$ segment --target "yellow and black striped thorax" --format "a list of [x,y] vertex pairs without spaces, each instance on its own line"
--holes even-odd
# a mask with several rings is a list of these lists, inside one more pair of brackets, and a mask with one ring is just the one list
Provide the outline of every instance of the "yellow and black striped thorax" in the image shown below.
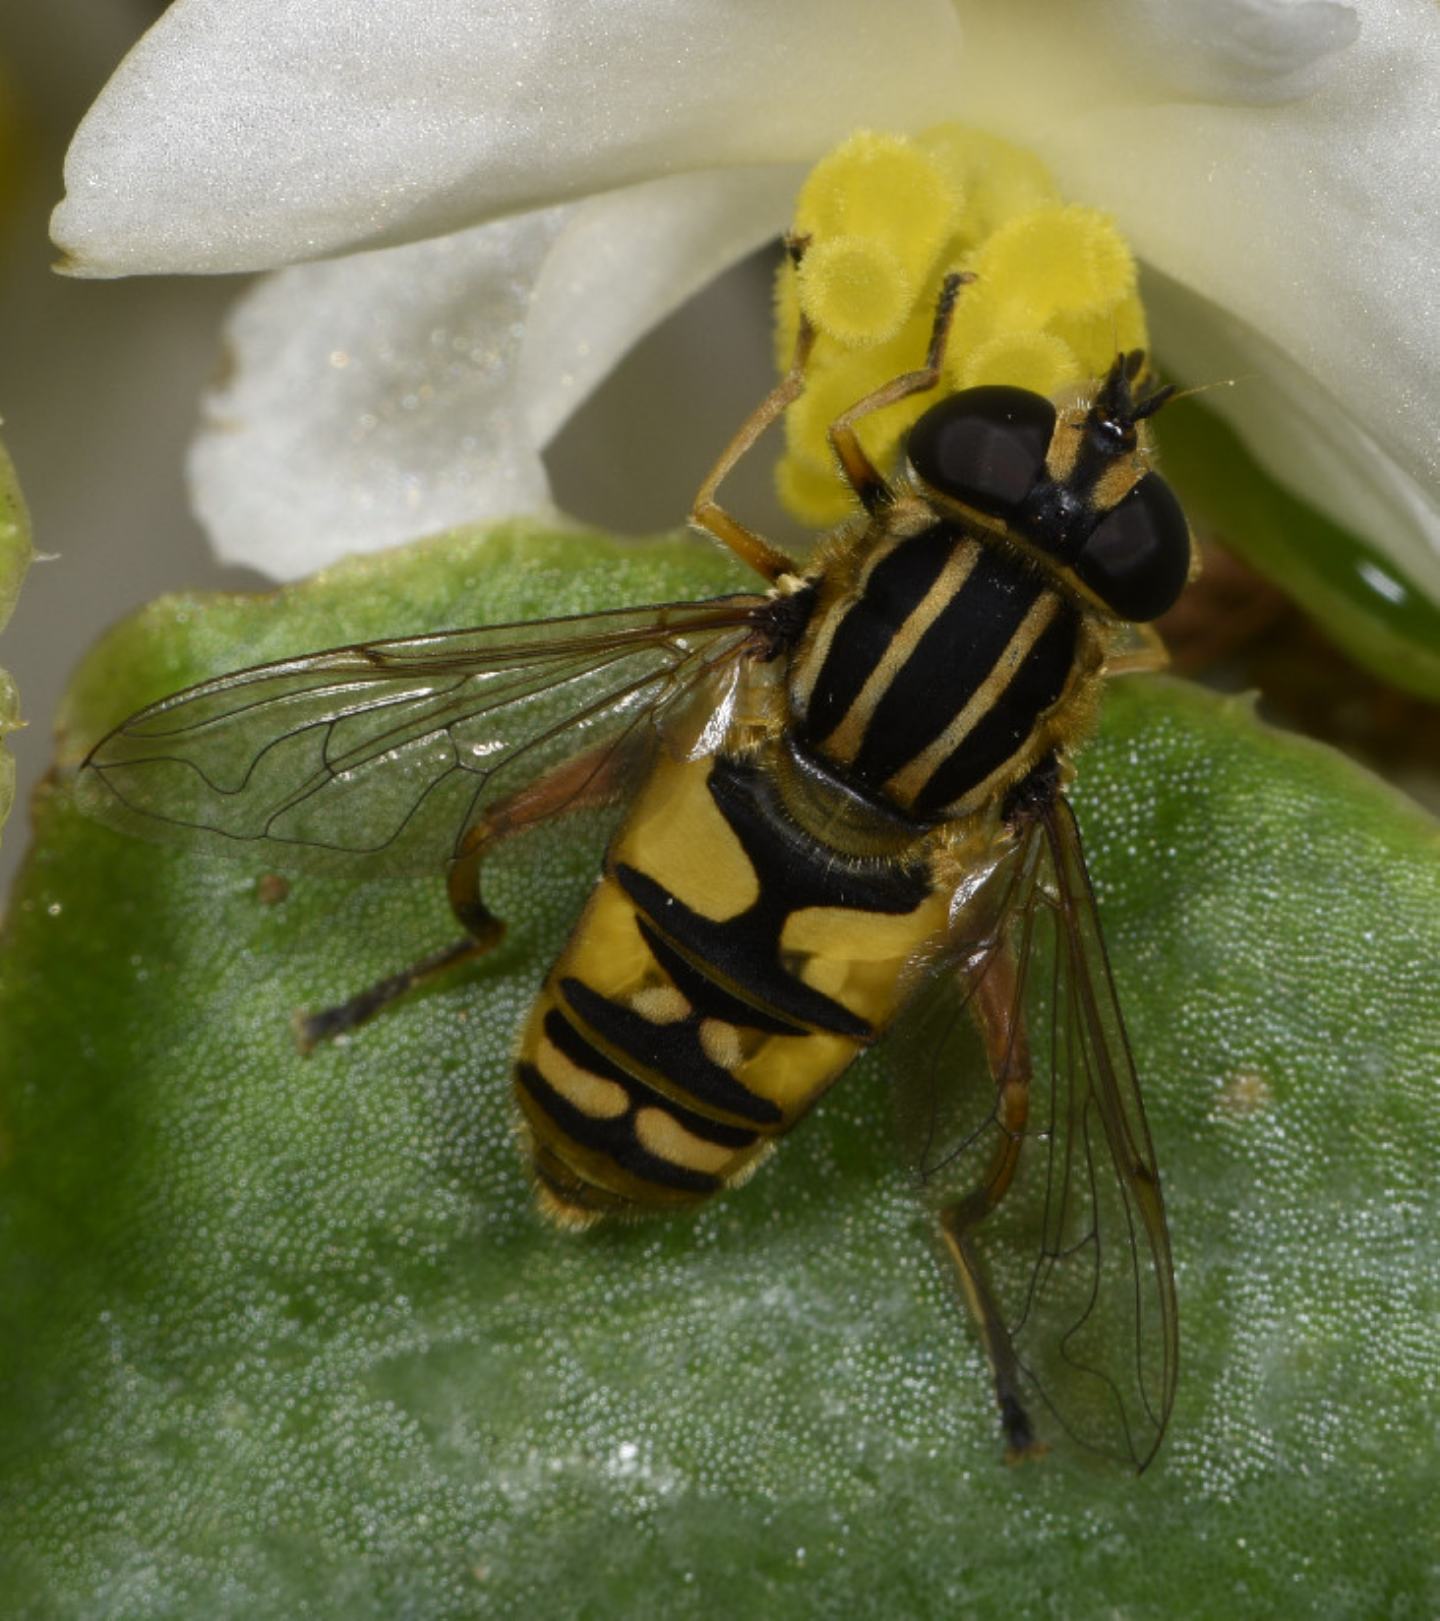
[[980,386],[951,395],[925,411],[908,436],[903,481],[872,498],[870,527],[837,542],[808,583],[813,596],[807,628],[791,656],[789,737],[795,755],[920,823],[953,820],[993,802],[1052,749],[1074,741],[1103,658],[1103,625],[1153,620],[1174,602],[1190,569],[1191,541],[1180,503],[1149,463],[1142,425],[1171,392],[1166,388],[1136,391],[1146,357],[1134,351],[1119,356],[1091,399],[1061,408],[1038,394],[1012,387]]
[[1081,617],[1072,599],[1043,573],[995,537],[980,538],[955,521],[938,519],[916,533],[867,535],[852,566],[833,567],[820,574],[808,631],[792,658],[789,680],[792,746],[867,795],[877,796],[922,823],[945,819],[983,802],[1033,763],[1041,720],[1060,702],[1071,680],[1081,639]]

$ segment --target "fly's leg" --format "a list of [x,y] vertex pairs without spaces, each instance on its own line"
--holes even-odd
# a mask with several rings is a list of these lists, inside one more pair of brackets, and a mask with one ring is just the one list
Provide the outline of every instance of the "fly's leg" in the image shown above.
[[846,410],[830,426],[829,437],[844,474],[866,511],[873,514],[893,500],[893,493],[883,475],[875,467],[859,442],[855,425],[865,417],[911,395],[933,389],[938,385],[955,304],[961,287],[974,279],[967,273],[951,273],[942,281],[924,367],[893,379]]
[[[804,390],[805,372],[815,335],[812,325],[801,313],[790,370],[743,423],[697,492],[688,521],[715,537],[773,585],[784,576],[798,574],[798,564],[731,515],[713,499],[721,483],[737,463]],[[793,263],[799,265],[808,239],[791,236],[785,243]]]
[[573,757],[489,809],[467,831],[447,873],[447,891],[452,911],[467,932],[460,940],[375,983],[339,1004],[313,1013],[298,1012],[293,1022],[297,1045],[307,1054],[320,1042],[358,1027],[411,989],[461,963],[484,956],[500,945],[506,925],[487,908],[479,887],[483,862],[505,839],[555,817],[610,802],[628,773],[632,751],[621,744],[608,744]]
[[1164,671],[1169,666],[1170,656],[1162,637],[1151,623],[1129,625],[1129,645],[1119,651],[1105,655],[1104,672],[1107,676]]
[[979,1023],[996,1089],[995,1117],[1000,1138],[982,1181],[964,1197],[942,1208],[938,1214],[943,1240],[956,1269],[963,1294],[977,1324],[991,1369],[1009,1457],[1013,1462],[1043,1452],[1022,1399],[1020,1368],[1012,1341],[975,1249],[975,1232],[1002,1201],[1013,1180],[1018,1164],[1028,1115],[1032,1064],[1028,1040],[1019,1010],[1018,986],[1014,958],[1006,948],[996,952],[970,1002]]

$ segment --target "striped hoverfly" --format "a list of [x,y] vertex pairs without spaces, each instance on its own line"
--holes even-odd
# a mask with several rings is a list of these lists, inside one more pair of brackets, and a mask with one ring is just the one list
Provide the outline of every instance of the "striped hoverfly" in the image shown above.
[[829,439],[861,510],[798,565],[716,502],[725,475],[804,388],[813,333],[802,319],[792,368],[734,436],[698,493],[690,518],[767,581],[766,591],[373,642],[268,663],[192,687],[137,712],[95,746],[81,770],[81,798],[110,823],[242,851],[258,846],[279,866],[335,856],[374,875],[403,850],[445,868],[462,939],[335,1006],[296,1018],[302,1048],[353,1029],[424,979],[493,950],[505,930],[481,892],[483,864],[507,840],[578,813],[609,813],[613,829],[599,878],[531,1010],[517,1047],[512,1084],[540,1210],[561,1226],[695,1206],[742,1180],[865,1050],[887,1035],[902,1077],[902,1105],[944,1253],[979,1329],[1011,1458],[1042,1451],[1053,1434],[1142,1470],[1158,1448],[1175,1395],[1178,1339],[1169,1244],[1158,1173],[1066,786],[1106,675],[1160,662],[1144,627],[1176,599],[1191,569],[1192,541],[1177,499],[1151,466],[1145,424],[1170,391],[1145,385],[1143,353],[1121,354],[1087,399],[1058,403],[1016,387],[970,387],[930,405],[909,434],[903,467],[887,477],[863,451],[855,428],[870,412],[937,387],[961,275],[944,280],[925,362],[859,401],[832,423]]

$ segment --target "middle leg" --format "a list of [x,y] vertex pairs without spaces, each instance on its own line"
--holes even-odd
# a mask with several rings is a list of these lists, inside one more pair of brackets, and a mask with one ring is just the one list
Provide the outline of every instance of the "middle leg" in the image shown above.
[[893,499],[893,491],[860,445],[855,424],[874,412],[915,394],[933,389],[938,385],[955,304],[961,287],[975,279],[969,273],[949,273],[942,281],[924,367],[898,376],[851,406],[836,419],[829,430],[831,442],[845,475],[867,512],[874,513]]

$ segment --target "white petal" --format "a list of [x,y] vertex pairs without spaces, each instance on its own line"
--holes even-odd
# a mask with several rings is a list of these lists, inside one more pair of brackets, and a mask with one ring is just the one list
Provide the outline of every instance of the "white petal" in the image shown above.
[[1173,88],[1207,100],[1277,102],[1303,95],[1316,84],[1326,59],[1351,46],[1360,35],[1360,20],[1354,6],[1334,0],[1116,0],[1114,30],[1122,35],[1134,54],[1137,68],[1143,59],[1151,76]]
[[544,264],[536,289],[520,364],[519,387],[535,442],[546,444],[624,353],[646,332],[728,266],[785,230],[805,168],[785,166],[778,168],[737,169],[663,179],[592,199],[574,209]]
[[[1051,7],[1015,0],[1001,23],[977,0],[963,7],[970,61],[990,61],[991,81],[969,74],[962,89],[977,120],[1035,148],[1052,164],[1067,194],[1111,210],[1143,259],[1204,302],[1225,312],[1228,331],[1258,335],[1248,354],[1226,359],[1205,351],[1156,313],[1156,344],[1187,382],[1258,374],[1259,380],[1211,395],[1274,476],[1355,529],[1432,590],[1440,586],[1436,512],[1440,507],[1440,439],[1434,428],[1435,377],[1440,374],[1440,147],[1435,136],[1440,79],[1440,7],[1360,0],[1348,8],[1359,29],[1329,8],[1248,0],[1169,0],[1159,8],[1129,4],[1077,8],[1060,24]],[[1181,9],[1211,43],[1203,58],[1164,57],[1161,48]],[[1245,46],[1243,24],[1274,27],[1269,55]]]
[[267,279],[237,306],[229,323],[229,379],[206,400],[205,424],[191,455],[192,498],[219,554],[285,579],[352,552],[370,550],[456,524],[544,507],[549,495],[538,451],[633,343],[701,285],[784,227],[800,172],[787,168],[675,177],[440,239],[281,272]]
[[176,0],[117,71],[76,135],[66,165],[67,197],[54,214],[53,233],[77,274],[265,267],[455,231],[480,220],[663,175],[719,165],[807,161],[863,123],[923,126],[952,112],[958,32],[948,0],[694,0],[264,0]]
[[[1233,380],[1233,385],[1207,393],[1205,403],[1225,415],[1271,474],[1350,531],[1365,536],[1431,598],[1440,602],[1440,507],[1434,487],[1426,488],[1407,472],[1342,401],[1331,396],[1266,337],[1190,291],[1152,272],[1145,277],[1144,292],[1166,375],[1214,381]],[[1397,601],[1405,592],[1397,580],[1386,593]]]
[[190,463],[193,501],[220,557],[290,579],[355,551],[370,550],[463,522],[544,507],[549,494],[536,443],[516,400],[516,372],[534,280],[569,211],[559,208],[479,227],[455,236],[283,271],[260,282],[235,308],[228,325],[230,378],[210,395]]

